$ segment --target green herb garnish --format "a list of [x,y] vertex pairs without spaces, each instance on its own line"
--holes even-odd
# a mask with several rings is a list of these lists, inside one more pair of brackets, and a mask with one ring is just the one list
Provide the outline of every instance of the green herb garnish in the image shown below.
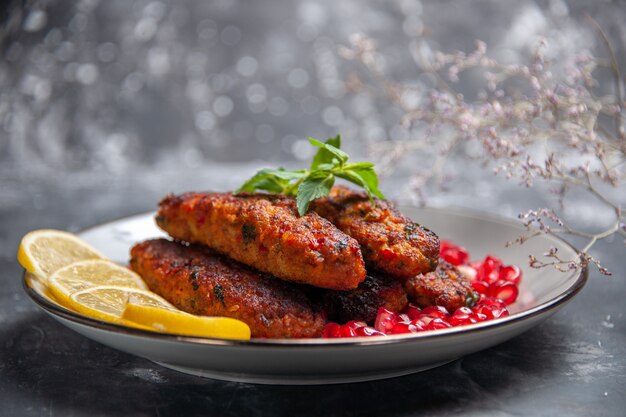
[[385,198],[378,188],[378,178],[374,169],[374,164],[369,162],[348,163],[349,156],[341,150],[341,137],[337,135],[323,143],[309,137],[309,142],[319,149],[314,157],[309,169],[305,169],[289,171],[282,168],[260,170],[240,187],[235,193],[263,190],[272,193],[295,196],[299,215],[305,215],[311,202],[317,198],[328,195],[337,177],[344,179],[362,187],[367,191],[370,201],[374,202],[373,196],[383,199]]

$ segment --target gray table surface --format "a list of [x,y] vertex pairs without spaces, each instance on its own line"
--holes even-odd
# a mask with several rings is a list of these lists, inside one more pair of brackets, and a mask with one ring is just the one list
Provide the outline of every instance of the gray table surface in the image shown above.
[[603,244],[596,251],[616,274],[608,279],[592,271],[588,285],[571,303],[545,323],[514,339],[490,349],[468,356],[436,369],[400,378],[363,383],[328,386],[265,386],[215,381],[182,374],[93,342],[60,325],[37,308],[27,297],[21,287],[22,270],[14,259],[20,237],[30,229],[52,227],[74,231],[84,227],[152,209],[163,193],[201,186],[230,187],[237,179],[217,180],[212,173],[196,176],[145,173],[130,179],[111,179],[96,175],[61,175],[37,180],[3,173],[3,201],[0,207],[1,252],[0,325],[0,416],[95,416],[242,415],[252,416],[307,415],[378,415],[575,416],[624,416],[626,376],[626,322],[623,311],[626,282],[622,273],[623,249],[619,242]]

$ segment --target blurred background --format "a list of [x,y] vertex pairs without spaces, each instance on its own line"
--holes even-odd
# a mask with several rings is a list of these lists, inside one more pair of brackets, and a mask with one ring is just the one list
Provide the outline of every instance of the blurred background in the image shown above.
[[[401,140],[412,133],[399,125],[399,112],[370,94],[349,92],[346,83],[356,64],[341,57],[337,52],[356,33],[364,33],[375,39],[386,60],[381,64],[392,78],[417,85],[424,81],[409,50],[417,44],[421,51],[472,51],[477,38],[486,42],[492,55],[506,62],[523,62],[541,37],[548,39],[552,58],[587,50],[607,55],[587,16],[595,18],[616,45],[626,42],[626,10],[619,1],[436,1],[396,0],[387,2],[354,0],[293,2],[280,0],[258,2],[235,0],[200,1],[98,0],[62,1],[7,1],[0,12],[0,209],[13,211],[25,205],[44,212],[54,202],[96,198],[96,207],[104,212],[123,205],[129,212],[151,209],[164,192],[191,189],[225,189],[235,187],[258,168],[270,165],[297,166],[314,152],[305,139],[310,136],[322,139],[341,132],[345,148],[356,159],[368,158],[369,145],[384,140]],[[453,194],[432,190],[430,204],[472,206],[511,215],[542,203],[540,195],[529,206],[525,192],[460,157],[448,166],[463,177],[448,185]],[[386,180],[385,193],[394,198],[412,198],[401,185],[405,174],[401,170]],[[458,88],[470,97],[477,92],[470,80],[461,80]],[[49,193],[66,195],[66,199],[49,199]],[[501,203],[494,209],[495,190]],[[420,165],[419,155],[410,165]]]

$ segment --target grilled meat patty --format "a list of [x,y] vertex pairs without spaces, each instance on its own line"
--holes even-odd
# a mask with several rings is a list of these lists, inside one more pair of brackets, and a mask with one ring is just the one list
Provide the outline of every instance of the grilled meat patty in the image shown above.
[[366,193],[353,191],[346,187],[338,186],[332,189],[329,196],[315,200],[311,206],[313,211],[330,221],[341,230],[359,243],[366,263],[374,269],[402,278],[408,278],[435,270],[439,259],[439,239],[436,234],[409,219],[396,210],[390,202],[376,199],[373,206]]
[[340,290],[355,289],[365,278],[364,262],[357,241],[343,233],[327,220],[312,212],[299,217],[294,198],[274,195],[256,194],[208,193],[188,193],[178,196],[170,195],[161,201],[156,221],[159,226],[176,240],[204,244],[217,251],[247,265],[285,280],[325,288]]
[[441,260],[436,270],[425,274],[421,274],[407,279],[404,286],[410,301],[422,307],[437,305],[443,306],[451,312],[455,311],[458,307],[472,307],[477,301],[479,297],[463,274],[454,266],[442,260]]
[[131,268],[141,276],[152,291],[162,296],[178,308],[189,313],[200,315],[233,317],[247,323],[250,327],[252,337],[263,338],[301,338],[318,337],[322,335],[325,322],[325,315],[320,308],[314,305],[300,286],[286,282],[258,272],[236,262],[228,259],[204,247],[196,246],[189,246],[163,239],[155,239],[138,244],[131,249]]
[[363,321],[373,325],[379,308],[383,307],[395,312],[401,312],[408,303],[406,293],[402,285],[396,278],[382,274],[369,274],[356,290],[344,291],[320,290],[318,296],[322,305],[326,311],[330,320],[340,323],[345,323],[351,320]]

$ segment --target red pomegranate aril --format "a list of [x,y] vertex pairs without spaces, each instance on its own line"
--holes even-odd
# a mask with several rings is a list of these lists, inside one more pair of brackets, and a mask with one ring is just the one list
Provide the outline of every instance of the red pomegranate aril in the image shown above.
[[360,327],[355,330],[357,336],[363,336],[361,337],[368,336],[384,336],[385,334],[369,326],[363,326],[365,327]]
[[445,321],[439,318],[434,318],[427,324],[429,325],[425,326],[425,330],[434,330],[439,329],[448,328],[452,327],[452,325]]
[[338,323],[330,322],[325,325],[323,333],[323,337],[328,338],[334,338],[341,337],[341,327]]
[[423,327],[426,327],[430,322],[431,321],[435,319],[429,316],[422,315],[419,319],[413,321],[412,323],[420,322]]
[[476,314],[481,314],[486,316],[486,320],[490,320],[502,317],[505,317],[509,315],[507,308],[495,305],[482,304],[475,307],[474,310]]
[[[409,304],[402,313],[397,313],[380,307],[373,327],[362,321],[352,320],[342,325],[330,321],[324,328],[323,336],[328,338],[380,336],[396,334],[416,333],[427,330],[434,330],[476,323],[508,316],[509,312],[507,306],[515,301],[519,294],[518,286],[522,277],[522,271],[516,265],[504,265],[498,257],[491,255],[486,256],[482,262],[478,261],[470,262],[469,252],[464,248],[449,241],[441,241],[440,254],[444,260],[459,267],[460,272],[470,281],[473,288],[479,295],[479,300],[473,308],[463,307],[457,309],[452,314],[443,306],[430,306],[421,308],[414,304]],[[397,255],[388,249],[383,249],[380,254],[389,261]]]
[[473,311],[473,316],[477,321],[478,322],[484,321],[488,319],[487,315],[481,312]]
[[483,261],[480,265],[477,270],[477,279],[488,282],[488,283],[492,283],[499,279],[499,273],[502,263],[499,258],[491,255],[488,255]]
[[340,327],[340,337],[355,337],[357,334],[355,330],[347,325],[343,325],[341,326]]
[[425,330],[426,326],[424,322],[420,319],[416,319],[416,320],[411,321],[411,324],[415,326],[417,329],[417,331],[421,331]]
[[379,308],[375,322],[375,329],[384,333],[387,333],[395,325],[397,321],[397,317],[395,313],[382,307]]
[[357,330],[359,328],[367,326],[367,323],[366,323],[362,321],[351,320],[344,325],[347,326],[353,329],[353,330]]
[[522,272],[517,266],[513,265],[503,266],[500,270],[499,275],[499,279],[511,282],[516,285],[519,285],[522,277]]
[[474,290],[478,292],[480,294],[488,294],[490,285],[486,282],[484,281],[480,281],[476,280],[478,281],[473,281],[471,284]]
[[398,322],[386,333],[389,334],[398,334],[411,333],[415,333],[419,330],[418,329],[414,324],[408,323]]
[[396,321],[400,323],[409,323],[411,322],[411,318],[406,314],[400,314],[396,315]]
[[512,304],[518,298],[519,291],[517,286],[511,282],[502,280],[499,280],[490,285],[490,296],[500,299],[507,305]]
[[477,321],[474,317],[470,316],[453,316],[450,320],[449,322],[451,326],[459,326],[473,324],[477,322]]
[[421,309],[414,304],[410,303],[409,303],[404,312],[404,313],[408,315],[411,320],[414,320],[419,318],[421,314]]
[[459,307],[454,313],[450,319],[449,322],[452,326],[456,326],[476,323],[477,321],[476,317],[474,317],[474,313],[470,308],[464,307]]
[[506,309],[506,304],[500,299],[492,297],[484,297],[476,304],[479,305],[484,305],[495,306],[501,308]]
[[451,264],[456,266],[460,265],[465,264],[469,261],[469,255],[468,251],[464,248],[460,246],[456,245],[451,242],[447,241],[442,241],[440,245],[440,257]]
[[438,318],[444,320],[449,320],[450,315],[446,308],[442,306],[428,306],[421,311],[421,316],[427,316],[433,318]]

